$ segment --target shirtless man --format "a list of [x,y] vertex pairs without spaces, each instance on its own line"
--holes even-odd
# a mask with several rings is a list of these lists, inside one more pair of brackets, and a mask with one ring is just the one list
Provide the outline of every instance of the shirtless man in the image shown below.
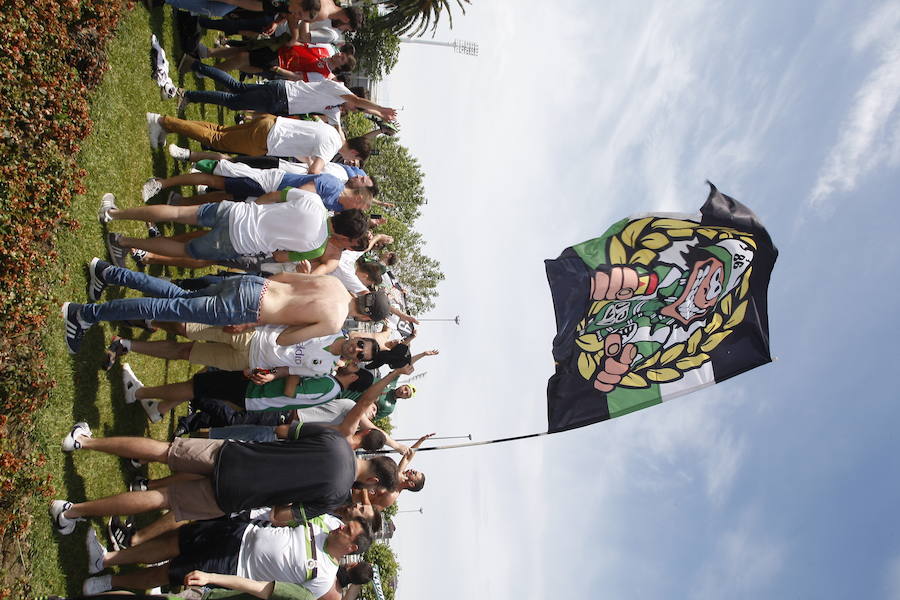
[[123,285],[157,297],[117,299],[106,303],[86,304],[67,302],[63,304],[62,315],[66,323],[65,338],[70,353],[77,353],[85,332],[96,322],[136,319],[203,323],[213,325],[236,325],[235,331],[266,324],[290,326],[279,336],[282,344],[288,345],[339,332],[348,314],[359,320],[381,320],[389,313],[389,302],[383,293],[367,294],[358,299],[353,298],[335,277],[282,272],[268,279],[253,275],[229,277],[218,283],[194,292],[182,289],[168,281],[112,265],[96,258],[90,263],[91,293],[101,291],[107,285]]

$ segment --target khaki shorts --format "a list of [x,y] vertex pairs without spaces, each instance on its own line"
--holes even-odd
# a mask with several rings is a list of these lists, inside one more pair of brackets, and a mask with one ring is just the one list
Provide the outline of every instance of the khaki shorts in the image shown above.
[[189,357],[189,363],[210,366],[229,371],[241,371],[250,367],[250,348],[254,330],[234,334],[224,332],[221,327],[194,323],[186,323],[186,338],[202,342],[193,344]]
[[175,472],[191,473],[205,475],[203,478],[176,482],[166,487],[170,507],[177,521],[197,520],[217,518],[225,514],[218,506],[210,477],[213,472],[216,458],[224,442],[220,440],[178,438],[171,443],[167,458],[168,465]]

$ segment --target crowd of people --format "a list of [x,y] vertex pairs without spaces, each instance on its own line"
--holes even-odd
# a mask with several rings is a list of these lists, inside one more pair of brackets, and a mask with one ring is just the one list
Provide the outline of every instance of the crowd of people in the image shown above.
[[[360,9],[339,7],[330,0],[165,0],[169,5],[194,14],[198,29],[223,32],[213,48],[200,43],[186,49],[177,66],[183,80],[207,76],[225,91],[195,91],[174,86],[166,72],[156,78],[181,115],[190,102],[216,104],[241,112],[232,126],[148,113],[149,145],[162,152],[170,134],[199,142],[199,149],[170,144],[166,150],[192,172],[148,180],[140,191],[144,206],[126,207],[110,193],[100,198],[99,223],[128,220],[151,223],[147,238],[107,233],[108,260],[94,258],[88,266],[87,301],[64,303],[65,343],[72,354],[80,352],[85,332],[102,320],[163,332],[168,339],[145,340],[113,336],[98,366],[121,369],[124,402],[141,406],[150,422],[176,418],[172,439],[96,436],[87,422],[76,423],[61,444],[64,452],[98,451],[127,459],[142,473],[121,494],[79,502],[55,499],[49,508],[53,525],[61,535],[73,534],[80,520],[107,517],[108,547],[89,526],[85,540],[89,577],[83,582],[84,595],[185,585],[173,598],[340,599],[347,587],[372,580],[372,565],[343,558],[364,553],[385,525],[381,515],[404,490],[421,491],[426,476],[407,467],[427,435],[408,448],[374,425],[417,391],[407,379],[419,360],[438,351],[411,352],[417,321],[385,291],[396,255],[385,250],[394,239],[374,231],[385,219],[367,212],[379,202],[377,182],[363,170],[376,136],[396,134],[396,111],[368,100],[364,89],[352,89],[338,78],[355,66],[354,49],[341,35],[362,25]],[[203,368],[187,381],[147,387],[124,359],[130,353],[188,362]],[[348,138],[341,124],[341,114],[354,109],[368,114],[376,126],[366,135]],[[216,273],[172,281],[142,272],[151,263]],[[110,286],[125,286],[146,295],[101,301]],[[167,238],[155,225],[164,221],[190,226],[191,231]],[[143,475],[144,464],[165,464],[172,474],[152,481]],[[165,511],[152,525],[137,529],[133,515]],[[266,79],[248,84],[228,74],[236,70]],[[109,573],[109,567],[134,564],[149,565],[126,573]],[[191,196],[168,188],[201,187]],[[168,65],[153,39],[157,65]],[[188,402],[187,416],[175,417],[174,409]]]

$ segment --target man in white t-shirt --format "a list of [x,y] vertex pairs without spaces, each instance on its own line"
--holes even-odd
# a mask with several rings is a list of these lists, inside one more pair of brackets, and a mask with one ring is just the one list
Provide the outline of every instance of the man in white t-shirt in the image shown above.
[[183,99],[182,104],[187,102],[216,104],[235,110],[249,110],[276,115],[298,115],[316,113],[324,115],[332,125],[340,127],[341,106],[351,110],[360,110],[391,122],[397,117],[394,109],[381,106],[355,94],[339,81],[331,79],[310,82],[285,80],[274,80],[258,84],[240,82],[226,72],[185,55],[179,70],[190,70],[222,84],[228,91],[208,90],[186,90],[179,88],[178,93]]
[[223,328],[194,323],[178,323],[166,327],[171,332],[177,333],[194,341],[180,342],[172,340],[145,341],[113,338],[109,352],[115,355],[112,360],[129,352],[171,360],[187,360],[192,364],[208,366],[227,371],[245,371],[248,376],[254,371],[274,371],[271,378],[259,379],[256,383],[290,375],[313,377],[331,373],[339,361],[354,363],[372,360],[381,347],[374,338],[360,336],[348,337],[341,333],[317,337],[291,344],[283,344],[281,335],[288,326],[266,325],[238,333],[225,332]]
[[117,246],[142,249],[165,256],[182,257],[214,261],[231,260],[246,256],[268,256],[279,250],[289,252],[292,261],[312,260],[326,254],[329,244],[337,249],[364,247],[368,242],[369,218],[359,209],[344,210],[331,218],[319,195],[302,189],[288,188],[263,195],[254,202],[222,202],[191,206],[150,205],[122,210],[118,209],[111,194],[105,195],[101,205],[101,221],[130,220],[157,222],[167,221],[213,228],[208,233],[185,242],[166,237],[148,238],[134,238],[117,235],[114,239]]
[[113,588],[148,589],[168,584],[180,585],[188,573],[195,570],[238,576],[258,581],[278,581],[300,584],[317,597],[325,594],[333,585],[339,560],[348,554],[365,552],[371,544],[372,534],[370,524],[362,518],[350,519],[346,525],[331,515],[323,515],[293,527],[271,527],[227,519],[197,521],[144,543],[117,551],[107,551],[90,531],[88,535],[89,572],[95,574],[110,566],[170,562],[159,566],[142,568],[123,575],[107,575],[89,579],[95,592],[102,592]]
[[209,122],[184,120],[147,112],[148,131],[152,147],[157,148],[163,145],[167,133],[176,133],[198,141],[205,146],[226,152],[232,152],[252,156],[297,157],[308,161],[310,174],[320,173],[326,163],[339,153],[345,160],[365,160],[371,154],[371,147],[367,138],[362,136],[344,141],[334,127],[318,121],[305,121],[269,115],[263,115],[239,125],[227,126]]

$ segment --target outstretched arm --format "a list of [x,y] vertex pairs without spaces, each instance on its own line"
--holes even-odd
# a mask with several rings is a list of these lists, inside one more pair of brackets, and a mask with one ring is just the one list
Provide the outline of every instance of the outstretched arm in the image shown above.
[[416,443],[414,443],[409,449],[399,463],[398,470],[402,472],[411,462],[415,455],[417,449],[428,439],[437,434],[435,433],[431,433],[421,437]]
[[359,427],[360,423],[369,407],[374,404],[390,383],[397,379],[401,374],[410,374],[414,371],[412,365],[408,365],[402,368],[394,370],[389,374],[368,388],[357,401],[353,409],[350,410],[343,420],[336,428],[343,436],[348,437],[355,433]]
[[422,352],[413,356],[411,360],[411,364],[413,364],[420,359],[426,356],[431,356],[440,354],[438,350],[435,349],[423,352]]
[[209,584],[234,590],[246,593],[261,599],[266,599],[270,598],[274,590],[275,582],[261,582],[234,575],[228,575],[213,573],[208,573],[196,570],[189,573],[185,576],[184,583],[187,586],[204,586]]

